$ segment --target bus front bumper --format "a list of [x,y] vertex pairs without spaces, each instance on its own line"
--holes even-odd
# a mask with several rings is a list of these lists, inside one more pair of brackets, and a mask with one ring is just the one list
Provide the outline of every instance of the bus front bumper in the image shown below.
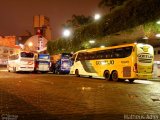
[[153,74],[140,73],[138,73],[136,74],[138,79],[152,79],[153,78]]

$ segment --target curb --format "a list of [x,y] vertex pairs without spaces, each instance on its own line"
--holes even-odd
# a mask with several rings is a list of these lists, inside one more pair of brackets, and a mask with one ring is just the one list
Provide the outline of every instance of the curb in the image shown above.
[[149,79],[149,81],[160,82],[160,78],[156,78],[154,79]]

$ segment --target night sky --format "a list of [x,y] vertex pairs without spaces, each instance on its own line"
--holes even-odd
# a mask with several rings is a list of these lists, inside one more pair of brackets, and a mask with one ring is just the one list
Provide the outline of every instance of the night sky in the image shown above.
[[52,29],[52,34],[55,39],[61,35],[62,28],[62,24],[69,19],[70,19],[73,14],[80,15],[91,15],[93,16],[95,12],[100,12],[99,8],[97,7],[100,0],[0,0],[0,36],[5,35],[24,35],[26,30],[30,30],[33,34],[33,16],[41,14],[46,16],[50,18],[50,21]]

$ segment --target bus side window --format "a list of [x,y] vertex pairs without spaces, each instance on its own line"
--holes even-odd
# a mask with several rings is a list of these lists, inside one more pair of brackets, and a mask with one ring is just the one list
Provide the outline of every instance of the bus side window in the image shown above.
[[95,58],[100,59],[101,59],[101,55],[99,51],[97,53],[97,57]]
[[129,47],[125,47],[124,49],[124,53],[125,53],[124,57],[127,57],[131,55],[133,47],[131,46]]
[[98,59],[98,52],[95,52],[95,59]]
[[106,58],[106,51],[101,51],[101,58],[104,59]]
[[115,52],[116,58],[124,58],[125,56],[124,57],[125,51],[123,48],[119,48],[117,49],[116,50],[116,54]]
[[111,49],[111,58],[116,58],[115,51],[115,49]]
[[83,60],[88,60],[89,58],[88,53],[84,53],[82,59]]
[[78,53],[78,55],[76,61],[80,61],[84,59],[83,56],[84,58],[83,53]]
[[89,59],[90,57],[90,60],[92,60],[96,59],[96,53],[94,52],[95,53],[90,53],[89,57],[90,55]]
[[110,59],[111,57],[111,51],[110,50],[106,50],[105,53],[105,59]]

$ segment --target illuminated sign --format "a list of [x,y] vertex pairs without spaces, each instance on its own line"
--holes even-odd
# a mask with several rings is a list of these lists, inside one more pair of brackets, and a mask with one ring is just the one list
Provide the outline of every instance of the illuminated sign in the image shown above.
[[144,63],[151,63],[153,59],[153,55],[148,53],[142,53],[138,55],[138,61]]

